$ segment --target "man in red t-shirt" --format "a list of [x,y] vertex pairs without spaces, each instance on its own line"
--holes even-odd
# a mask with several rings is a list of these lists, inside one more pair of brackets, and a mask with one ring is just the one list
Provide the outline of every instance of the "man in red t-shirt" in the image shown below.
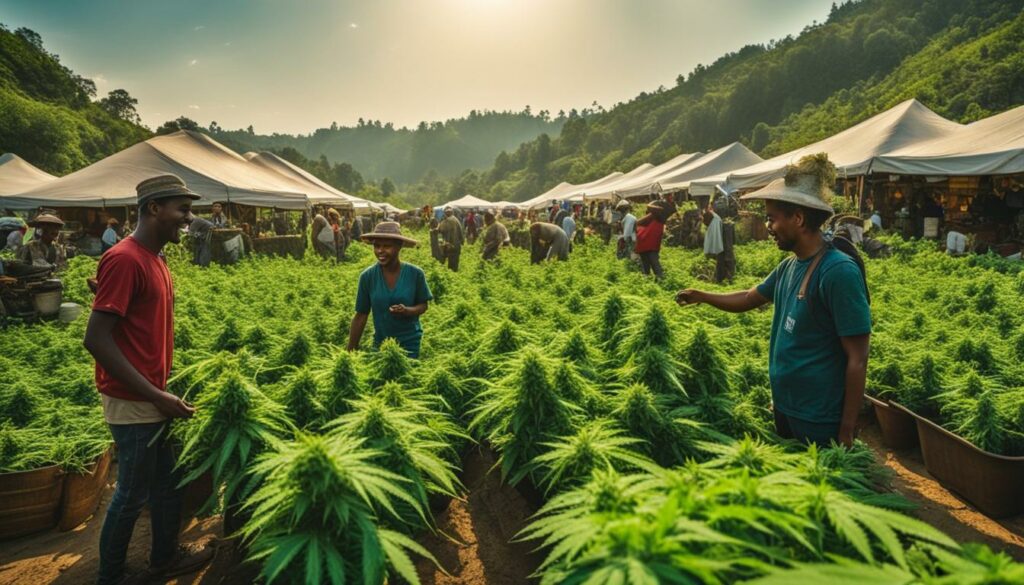
[[663,270],[660,261],[660,250],[662,242],[665,224],[670,216],[676,212],[672,194],[667,194],[664,199],[651,202],[648,206],[646,215],[636,221],[636,244],[635,251],[640,256],[642,272],[645,276],[653,271],[656,279],[660,280],[663,276]]
[[169,439],[169,419],[191,417],[195,408],[165,390],[173,358],[173,284],[161,251],[168,242],[180,243],[180,230],[192,221],[191,203],[200,197],[187,189],[183,181],[174,175],[163,175],[141,182],[137,187],[139,222],[134,232],[103,254],[97,269],[96,295],[83,343],[96,360],[95,377],[103,404],[104,415],[118,449],[118,475],[116,489],[109,506],[100,537],[99,584],[127,582],[124,573],[125,558],[136,519],[147,501],[151,509],[152,545],[149,570],[142,578],[162,578],[194,571],[211,559],[213,551],[177,545],[181,511],[174,451]]

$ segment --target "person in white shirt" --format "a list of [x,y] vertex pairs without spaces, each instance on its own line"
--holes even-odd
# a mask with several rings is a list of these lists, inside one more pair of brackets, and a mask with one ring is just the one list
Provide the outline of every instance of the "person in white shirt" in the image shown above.
[[209,220],[214,228],[224,228],[227,226],[227,222],[226,218],[223,214],[223,208],[221,203],[213,203],[211,210],[211,216]]
[[636,239],[636,223],[637,219],[631,212],[631,205],[627,200],[623,200],[616,205],[616,209],[623,214],[622,221],[623,232],[622,237],[623,245],[620,249],[619,254],[619,258],[629,258],[632,254],[635,247]]

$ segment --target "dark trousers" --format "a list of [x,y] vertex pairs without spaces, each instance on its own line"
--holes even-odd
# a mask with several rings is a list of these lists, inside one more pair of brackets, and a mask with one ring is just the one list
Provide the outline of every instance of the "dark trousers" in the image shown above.
[[450,270],[457,272],[459,268],[459,263],[461,252],[461,247],[452,251],[448,251],[445,255],[447,266]]
[[159,566],[171,562],[177,549],[181,509],[180,491],[176,488],[180,478],[175,471],[176,454],[168,437],[167,422],[145,424],[109,425],[117,448],[118,472],[116,488],[110,503],[100,536],[100,562],[98,584],[104,585],[116,582],[123,576],[127,552],[137,518],[145,505],[149,503],[152,531],[151,566]]
[[660,250],[655,250],[653,251],[641,252],[639,253],[642,271],[644,275],[649,275],[652,271],[657,279],[661,279],[663,276],[663,270],[660,261]]
[[719,253],[716,257],[715,283],[720,283],[726,281],[730,281],[734,278],[736,266],[736,259],[732,249]]
[[784,439],[794,439],[805,444],[815,444],[820,448],[828,447],[834,440],[838,443],[839,423],[819,423],[807,421],[786,415],[774,409],[774,420],[777,434]]

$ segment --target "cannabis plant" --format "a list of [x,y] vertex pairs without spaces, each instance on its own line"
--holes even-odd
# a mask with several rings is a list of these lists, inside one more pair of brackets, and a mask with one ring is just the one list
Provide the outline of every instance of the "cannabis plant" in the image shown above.
[[409,552],[434,560],[430,553],[409,537],[381,526],[375,510],[385,510],[396,515],[395,504],[401,502],[422,514],[419,502],[406,492],[406,479],[371,462],[382,454],[365,447],[360,440],[344,436],[323,437],[300,434],[294,441],[283,443],[277,450],[262,454],[253,472],[267,479],[245,504],[253,516],[240,531],[249,546],[249,560],[262,563],[262,576],[270,583],[359,583],[381,585],[390,575],[415,584],[419,583]]

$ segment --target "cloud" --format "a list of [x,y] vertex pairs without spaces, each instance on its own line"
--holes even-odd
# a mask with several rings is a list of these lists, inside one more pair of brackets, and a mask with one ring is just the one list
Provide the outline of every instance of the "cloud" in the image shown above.
[[105,86],[109,83],[108,79],[101,73],[97,73],[92,76],[92,80],[98,87]]
[[199,26],[195,26],[193,30],[196,31],[200,31],[206,28],[204,25],[197,25]]
[[358,24],[353,22],[354,23],[350,23],[349,26],[351,29],[355,29],[359,28],[359,26]]
[[228,47],[232,45],[232,42],[230,41],[223,43],[223,46]]
[[188,105],[188,109],[195,110],[199,110],[201,106],[193,104],[192,105]]
[[198,64],[198,59],[193,59],[189,62],[189,66],[194,66]]

